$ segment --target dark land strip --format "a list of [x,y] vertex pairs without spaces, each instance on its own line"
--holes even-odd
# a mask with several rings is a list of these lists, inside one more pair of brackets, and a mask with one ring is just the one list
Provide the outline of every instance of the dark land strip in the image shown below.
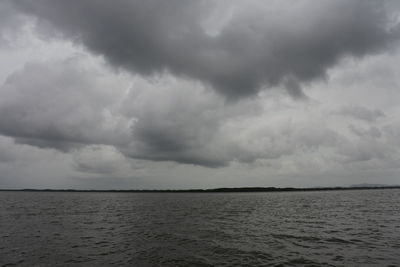
[[120,190],[92,190],[70,189],[0,189],[0,191],[8,191],[31,192],[102,192],[125,193],[219,193],[242,192],[285,192],[308,191],[322,191],[345,190],[362,190],[385,189],[400,189],[400,185],[396,185],[394,186],[365,186],[343,187],[320,187],[304,188],[282,187],[284,188],[276,187],[250,187],[228,188],[200,189],[144,189],[140,190],[136,189]]

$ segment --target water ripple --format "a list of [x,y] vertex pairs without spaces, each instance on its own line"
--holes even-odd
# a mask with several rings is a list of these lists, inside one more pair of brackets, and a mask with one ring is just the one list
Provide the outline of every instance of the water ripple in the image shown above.
[[400,261],[400,190],[267,193],[187,194],[77,193],[0,192],[0,266],[288,266],[397,266]]

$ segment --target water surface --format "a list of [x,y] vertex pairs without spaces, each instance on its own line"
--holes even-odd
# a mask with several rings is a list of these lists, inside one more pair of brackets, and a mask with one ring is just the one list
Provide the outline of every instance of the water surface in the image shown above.
[[370,190],[307,192],[227,193],[91,193],[69,192],[0,192],[0,266],[210,266],[400,266],[400,189],[383,190]]

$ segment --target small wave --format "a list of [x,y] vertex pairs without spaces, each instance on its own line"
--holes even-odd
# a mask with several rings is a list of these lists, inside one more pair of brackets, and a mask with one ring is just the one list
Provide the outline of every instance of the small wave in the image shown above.
[[274,265],[275,267],[294,266],[303,266],[311,267],[330,266],[335,266],[330,264],[318,262],[309,259],[303,258],[305,257],[302,257],[298,258],[292,259],[285,261],[285,262]]
[[322,239],[317,237],[311,236],[292,235],[289,234],[271,234],[274,238],[281,239],[295,239],[304,241],[308,241],[321,242],[322,240]]
[[339,238],[336,237],[332,238],[324,239],[328,242],[336,243],[349,244],[354,244],[354,242]]

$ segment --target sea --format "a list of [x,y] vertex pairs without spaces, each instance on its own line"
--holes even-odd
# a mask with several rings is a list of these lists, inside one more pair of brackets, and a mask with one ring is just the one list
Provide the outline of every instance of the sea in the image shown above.
[[96,192],[0,192],[0,266],[400,266],[400,189],[378,189],[372,190],[321,191],[305,192],[219,193],[118,193]]

